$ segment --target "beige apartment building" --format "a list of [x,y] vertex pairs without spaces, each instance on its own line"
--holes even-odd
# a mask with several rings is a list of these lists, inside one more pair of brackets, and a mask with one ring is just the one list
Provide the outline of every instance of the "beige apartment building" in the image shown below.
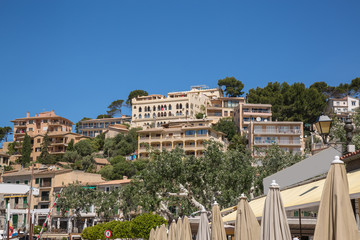
[[[19,149],[18,153],[13,157],[17,158],[21,156],[22,143],[26,134],[30,136],[31,139],[32,149],[31,157],[33,161],[37,160],[41,153],[41,148],[45,134],[47,134],[51,142],[48,150],[50,154],[64,154],[66,150],[68,143],[72,140],[76,143],[81,140],[87,138],[79,134],[72,133],[72,127],[73,123],[69,120],[60,116],[56,115],[54,111],[44,112],[37,114],[36,113],[34,117],[30,117],[29,111],[26,117],[13,120],[14,126],[14,142],[16,142],[16,148]],[[8,144],[3,145],[8,147]]]
[[138,139],[138,153],[140,158],[145,158],[149,157],[149,153],[154,150],[167,150],[169,151],[178,147],[183,149],[186,155],[202,156],[206,147],[204,142],[211,140],[221,143],[226,147],[227,144],[223,133],[213,130],[211,127],[212,120],[206,119],[187,119],[182,120],[174,120],[162,125],[161,127],[154,128],[150,128],[138,131],[139,134]]
[[351,115],[354,114],[357,109],[359,109],[359,99],[354,97],[346,96],[347,97],[339,98],[333,98],[329,99],[328,103],[328,107],[329,111],[335,114],[340,120],[345,121],[346,118]]
[[304,154],[303,127],[303,122],[279,122],[275,121],[265,122],[255,122],[250,122],[249,131],[249,146],[254,156],[257,156],[261,154],[261,150],[270,146],[273,144],[277,144],[281,149],[287,152],[298,153],[302,155]]
[[0,151],[0,167],[8,166],[9,164],[9,158],[10,156],[4,152],[2,151]]
[[203,86],[194,86],[190,91],[176,92],[168,93],[168,97],[161,95],[153,95],[137,97],[132,100],[132,127],[159,127],[163,124],[167,123],[172,120],[181,119],[194,119],[197,113],[206,113],[206,107],[212,98],[219,98],[221,95],[220,90],[216,88],[210,89]]
[[251,122],[264,122],[271,121],[272,114],[271,109],[271,105],[269,104],[258,104],[244,103],[238,105],[234,112],[234,120],[235,124],[237,127],[239,132],[246,132],[250,129],[249,128]]
[[234,111],[238,108],[240,104],[244,104],[245,102],[245,98],[243,97],[213,97],[208,103],[206,107],[206,117],[213,120],[214,123],[216,123],[222,118],[230,117],[234,117]]
[[123,115],[122,117],[116,118],[111,118],[93,119],[80,121],[78,124],[79,133],[82,135],[90,137],[95,137],[109,129],[109,127],[112,127],[116,125],[121,125],[125,123],[130,124],[131,122],[131,117]]
[[[31,207],[34,209],[48,209],[54,202],[56,194],[55,188],[59,189],[66,185],[76,182],[83,184],[96,182],[99,183],[104,181],[99,174],[86,173],[82,171],[75,171],[71,169],[58,169],[54,167],[49,168],[39,169],[34,169],[33,187],[39,188],[39,196],[33,196],[31,203]],[[23,184],[30,185],[32,169],[24,169],[24,170],[8,172],[3,174],[3,183]],[[25,209],[29,200],[27,195],[4,195],[6,203],[10,201],[11,209]],[[14,214],[12,218],[13,225],[19,228],[26,225],[26,214]],[[42,225],[47,215],[40,215],[35,217],[35,225]],[[48,228],[52,226],[49,224]],[[56,209],[53,210],[55,213]]]

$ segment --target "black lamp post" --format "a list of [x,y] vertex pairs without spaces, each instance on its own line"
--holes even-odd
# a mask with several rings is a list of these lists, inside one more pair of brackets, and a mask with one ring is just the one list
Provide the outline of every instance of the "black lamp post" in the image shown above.
[[329,135],[332,121],[327,115],[322,115],[320,116],[319,116],[315,123],[315,126],[317,130],[321,136],[323,140],[324,144],[327,144],[327,136]]

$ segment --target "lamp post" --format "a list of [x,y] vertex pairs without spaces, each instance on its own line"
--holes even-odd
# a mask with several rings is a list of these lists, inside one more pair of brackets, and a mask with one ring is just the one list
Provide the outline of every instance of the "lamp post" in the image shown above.
[[332,121],[327,115],[322,115],[320,116],[319,116],[315,123],[316,128],[319,133],[321,136],[323,140],[324,144],[327,144],[327,136],[329,135]]

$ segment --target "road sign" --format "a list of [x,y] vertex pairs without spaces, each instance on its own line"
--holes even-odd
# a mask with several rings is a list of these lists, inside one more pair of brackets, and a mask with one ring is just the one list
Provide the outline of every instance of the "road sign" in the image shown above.
[[110,230],[106,230],[104,233],[104,234],[106,238],[110,238],[112,235],[111,231]]

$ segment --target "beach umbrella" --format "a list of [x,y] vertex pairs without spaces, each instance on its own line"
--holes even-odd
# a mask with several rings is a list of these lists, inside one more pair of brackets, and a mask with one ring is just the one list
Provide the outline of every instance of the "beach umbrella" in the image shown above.
[[204,208],[201,210],[200,219],[197,235],[196,240],[210,240],[210,228],[207,216],[207,213],[205,209]]
[[182,220],[179,216],[179,218],[176,225],[176,240],[181,240],[182,238],[181,239],[182,231],[182,224],[183,226],[182,221]]
[[163,223],[159,229],[159,232],[157,237],[156,240],[167,240],[167,230],[164,224]]
[[273,180],[272,184],[270,185],[270,189],[265,200],[265,204],[262,217],[261,226],[261,240],[287,240],[291,239],[291,236],[289,226],[287,220],[285,209],[284,209],[280,193],[279,185]]
[[157,240],[159,236],[159,229],[160,229],[158,225],[155,230],[154,237],[155,240]]
[[346,170],[345,169],[344,162],[340,160],[337,155],[332,163],[324,185],[319,208],[317,222],[315,229],[314,240],[320,240],[324,239],[331,240],[343,239],[350,240],[360,240],[360,235],[358,231],[349,195],[349,188]]
[[243,193],[240,198],[239,202],[237,206],[237,212],[235,226],[235,240],[251,240],[256,239],[256,240],[260,239],[260,226],[247,200],[247,198]]
[[211,240],[227,240],[224,225],[218,204],[215,202],[212,209],[212,214],[211,233]]
[[173,218],[173,220],[170,226],[168,234],[168,240],[176,240],[176,222]]
[[189,219],[185,216],[183,220],[182,227],[182,229],[181,240],[192,240],[192,236],[190,224]]
[[149,235],[149,240],[155,240],[155,232],[154,228],[152,228]]

